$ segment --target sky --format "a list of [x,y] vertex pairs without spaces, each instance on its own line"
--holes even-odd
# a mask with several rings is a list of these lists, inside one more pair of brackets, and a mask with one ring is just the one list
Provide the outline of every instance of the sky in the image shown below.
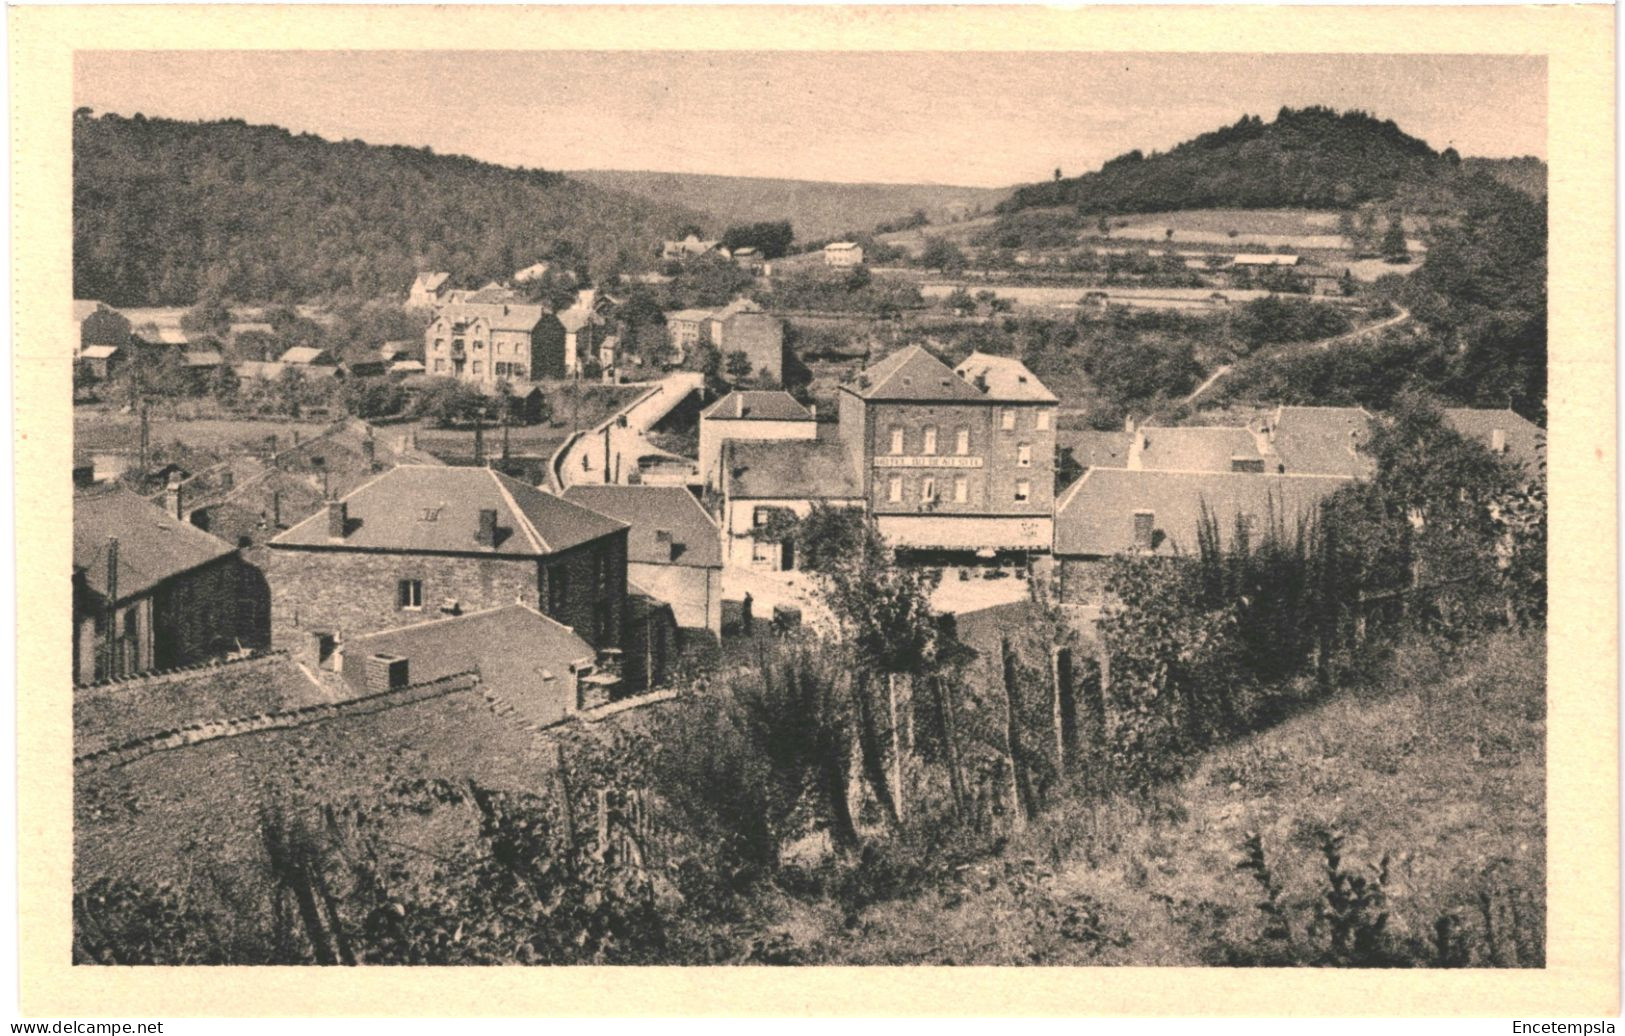
[[925,183],[996,187],[1089,171],[1124,151],[1162,149],[1251,113],[1271,119],[1281,106],[1358,108],[1388,119],[1437,148],[1454,147],[1466,157],[1546,156],[1546,67],[1540,55],[1292,55],[912,52],[444,51],[79,51],[75,63],[75,104],[97,111],[188,119],[238,118],[338,139],[420,146],[503,164],[560,170],[628,169],[856,182]]

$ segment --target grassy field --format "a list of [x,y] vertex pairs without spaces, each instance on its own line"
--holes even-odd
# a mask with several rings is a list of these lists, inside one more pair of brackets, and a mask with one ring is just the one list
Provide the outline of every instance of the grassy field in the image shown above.
[[[993,963],[1184,965],[1254,962],[1279,952],[1292,964],[1310,960],[1327,936],[1311,922],[1326,892],[1326,861],[1318,846],[1325,833],[1342,834],[1342,870],[1372,880],[1386,860],[1388,928],[1397,937],[1431,943],[1446,916],[1472,965],[1537,966],[1543,961],[1545,862],[1545,686],[1543,641],[1537,636],[1501,635],[1475,645],[1472,653],[1454,661],[1426,648],[1403,649],[1382,681],[1352,689],[1275,727],[1209,753],[1191,777],[1150,804],[1119,802],[1049,814],[998,857],[960,870],[955,877],[921,894],[875,903],[851,918],[836,904],[785,900],[779,927],[814,963]],[[1260,885],[1238,865],[1247,833],[1257,832],[1290,934],[1287,940],[1265,940]]]
[[[216,419],[178,420],[151,414],[149,421],[149,443],[181,442],[190,448],[225,454],[262,447],[268,435],[277,434],[279,446],[290,446],[295,432],[303,439],[313,437],[326,430],[326,424],[274,419]],[[140,424],[137,415],[106,411],[79,410],[74,419],[75,448],[80,450],[115,451],[135,450],[139,447]]]

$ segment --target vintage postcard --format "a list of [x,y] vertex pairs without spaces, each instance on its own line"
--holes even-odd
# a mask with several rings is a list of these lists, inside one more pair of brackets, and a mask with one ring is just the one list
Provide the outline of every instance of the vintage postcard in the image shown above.
[[16,8],[12,49],[19,609],[23,1011],[32,1014],[554,1014],[590,988],[630,1013],[1593,1014],[1618,1010],[1612,17],[1610,8],[200,8]]

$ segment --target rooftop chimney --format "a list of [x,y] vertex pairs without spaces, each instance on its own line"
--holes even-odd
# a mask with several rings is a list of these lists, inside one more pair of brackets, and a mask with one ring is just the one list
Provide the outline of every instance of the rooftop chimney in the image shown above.
[[362,442],[363,459],[369,469],[374,469],[376,465],[375,443],[372,428],[369,426]]
[[479,513],[479,526],[476,541],[480,546],[494,547],[496,543],[497,519],[497,511],[493,509],[481,509]]
[[1137,550],[1149,552],[1153,548],[1154,526],[1154,512],[1147,510],[1134,511],[1134,545]]
[[1125,415],[1123,429],[1125,433],[1134,433],[1136,426],[1132,415]]
[[407,686],[409,682],[409,660],[404,657],[383,653],[376,653],[368,657],[366,664],[366,686],[369,691],[380,692],[392,690]]
[[327,502],[328,528],[329,539],[341,541],[345,539],[348,529],[347,503],[336,500]]
[[170,515],[178,520],[182,519],[182,506],[181,502],[182,492],[180,475],[171,472],[166,488],[166,510]]
[[1233,455],[1231,459],[1231,472],[1263,473],[1264,469],[1264,462],[1262,457],[1251,457],[1243,455]]
[[1497,427],[1492,430],[1491,441],[1491,451],[1497,454],[1505,453],[1507,448],[1505,429]]

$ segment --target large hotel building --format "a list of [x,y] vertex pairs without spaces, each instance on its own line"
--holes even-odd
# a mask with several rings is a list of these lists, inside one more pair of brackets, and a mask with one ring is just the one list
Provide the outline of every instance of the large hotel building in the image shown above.
[[987,553],[1049,551],[1053,516],[1056,398],[1019,360],[976,352],[953,369],[919,346],[909,346],[882,359],[840,389],[839,430],[863,496],[882,536],[899,548],[924,552]]

